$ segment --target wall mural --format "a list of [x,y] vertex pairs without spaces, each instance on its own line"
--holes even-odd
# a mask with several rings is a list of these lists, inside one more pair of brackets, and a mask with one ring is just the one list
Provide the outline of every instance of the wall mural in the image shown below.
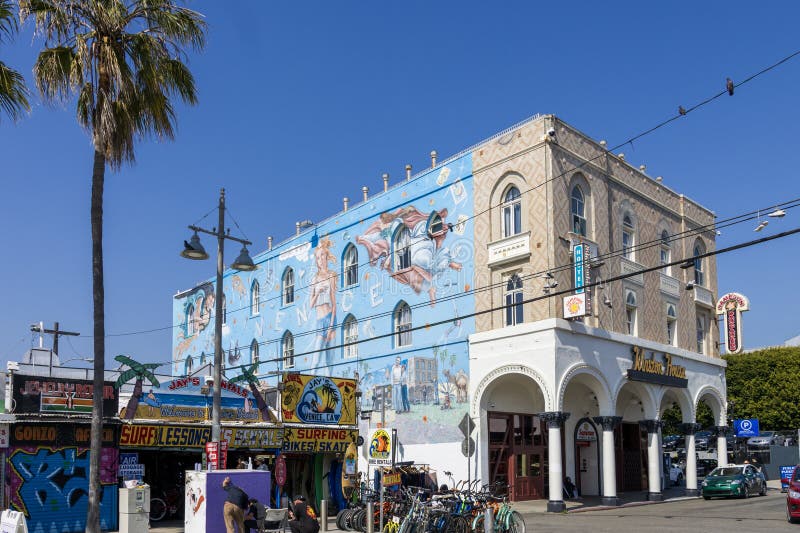
[[[260,268],[250,273],[227,271],[224,280],[225,308],[222,331],[225,376],[230,379],[240,376],[245,369],[262,382],[276,384],[276,373],[289,370],[311,375],[357,379],[362,395],[361,410],[373,410],[372,420],[398,428],[403,443],[453,442],[462,438],[456,424],[464,413],[456,404],[465,403],[468,380],[467,334],[474,331],[474,320],[457,318],[474,310],[473,286],[472,159],[469,153],[409,182],[403,183],[317,225],[305,233],[253,258]],[[183,376],[214,360],[214,283],[206,282],[173,298],[173,376]],[[412,328],[442,321],[447,323],[398,334],[396,317],[406,308]],[[345,347],[345,343],[357,339],[360,343]],[[353,268],[344,267],[354,255]]]
[[[75,446],[54,447],[50,446],[23,446],[10,449],[7,462],[8,474],[8,490],[11,508],[24,513],[29,531],[81,532],[85,530],[88,501],[89,449]],[[101,527],[105,530],[115,530],[117,526],[118,511],[117,480],[118,450],[114,448],[102,448],[100,463],[101,492],[100,503],[100,515]]]

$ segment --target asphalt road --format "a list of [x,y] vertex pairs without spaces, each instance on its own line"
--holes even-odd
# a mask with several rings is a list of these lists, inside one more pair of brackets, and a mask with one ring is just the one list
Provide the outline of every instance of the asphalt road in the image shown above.
[[524,516],[528,533],[582,531],[619,533],[624,532],[724,532],[728,533],[768,531],[772,532],[791,531],[800,533],[800,525],[789,524],[786,519],[786,495],[772,488],[765,497],[754,496],[748,499],[694,499],[587,512],[562,514],[530,514]]

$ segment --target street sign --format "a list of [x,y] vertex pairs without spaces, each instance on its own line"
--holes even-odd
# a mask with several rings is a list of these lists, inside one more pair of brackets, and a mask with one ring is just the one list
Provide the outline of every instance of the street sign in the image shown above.
[[752,437],[759,436],[759,423],[758,419],[736,419],[734,422],[734,429],[736,437]]
[[470,457],[474,455],[475,451],[476,444],[474,440],[470,437],[466,437],[462,442],[461,447],[462,454],[466,457]]
[[476,426],[467,412],[461,420],[458,426],[462,433],[465,437],[469,436],[474,430]]

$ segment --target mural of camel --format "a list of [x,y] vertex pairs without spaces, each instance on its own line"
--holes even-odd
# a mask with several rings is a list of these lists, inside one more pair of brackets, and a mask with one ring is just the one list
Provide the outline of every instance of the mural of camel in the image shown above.
[[457,403],[463,403],[467,402],[467,397],[468,385],[469,381],[467,375],[462,368],[454,375],[446,368],[443,373],[448,382],[454,384],[456,391],[456,399]]

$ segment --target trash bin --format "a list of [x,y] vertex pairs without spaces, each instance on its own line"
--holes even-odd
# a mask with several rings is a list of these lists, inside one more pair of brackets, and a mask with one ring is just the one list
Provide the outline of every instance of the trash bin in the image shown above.
[[150,485],[144,484],[119,489],[119,533],[147,533],[149,529],[150,495]]

